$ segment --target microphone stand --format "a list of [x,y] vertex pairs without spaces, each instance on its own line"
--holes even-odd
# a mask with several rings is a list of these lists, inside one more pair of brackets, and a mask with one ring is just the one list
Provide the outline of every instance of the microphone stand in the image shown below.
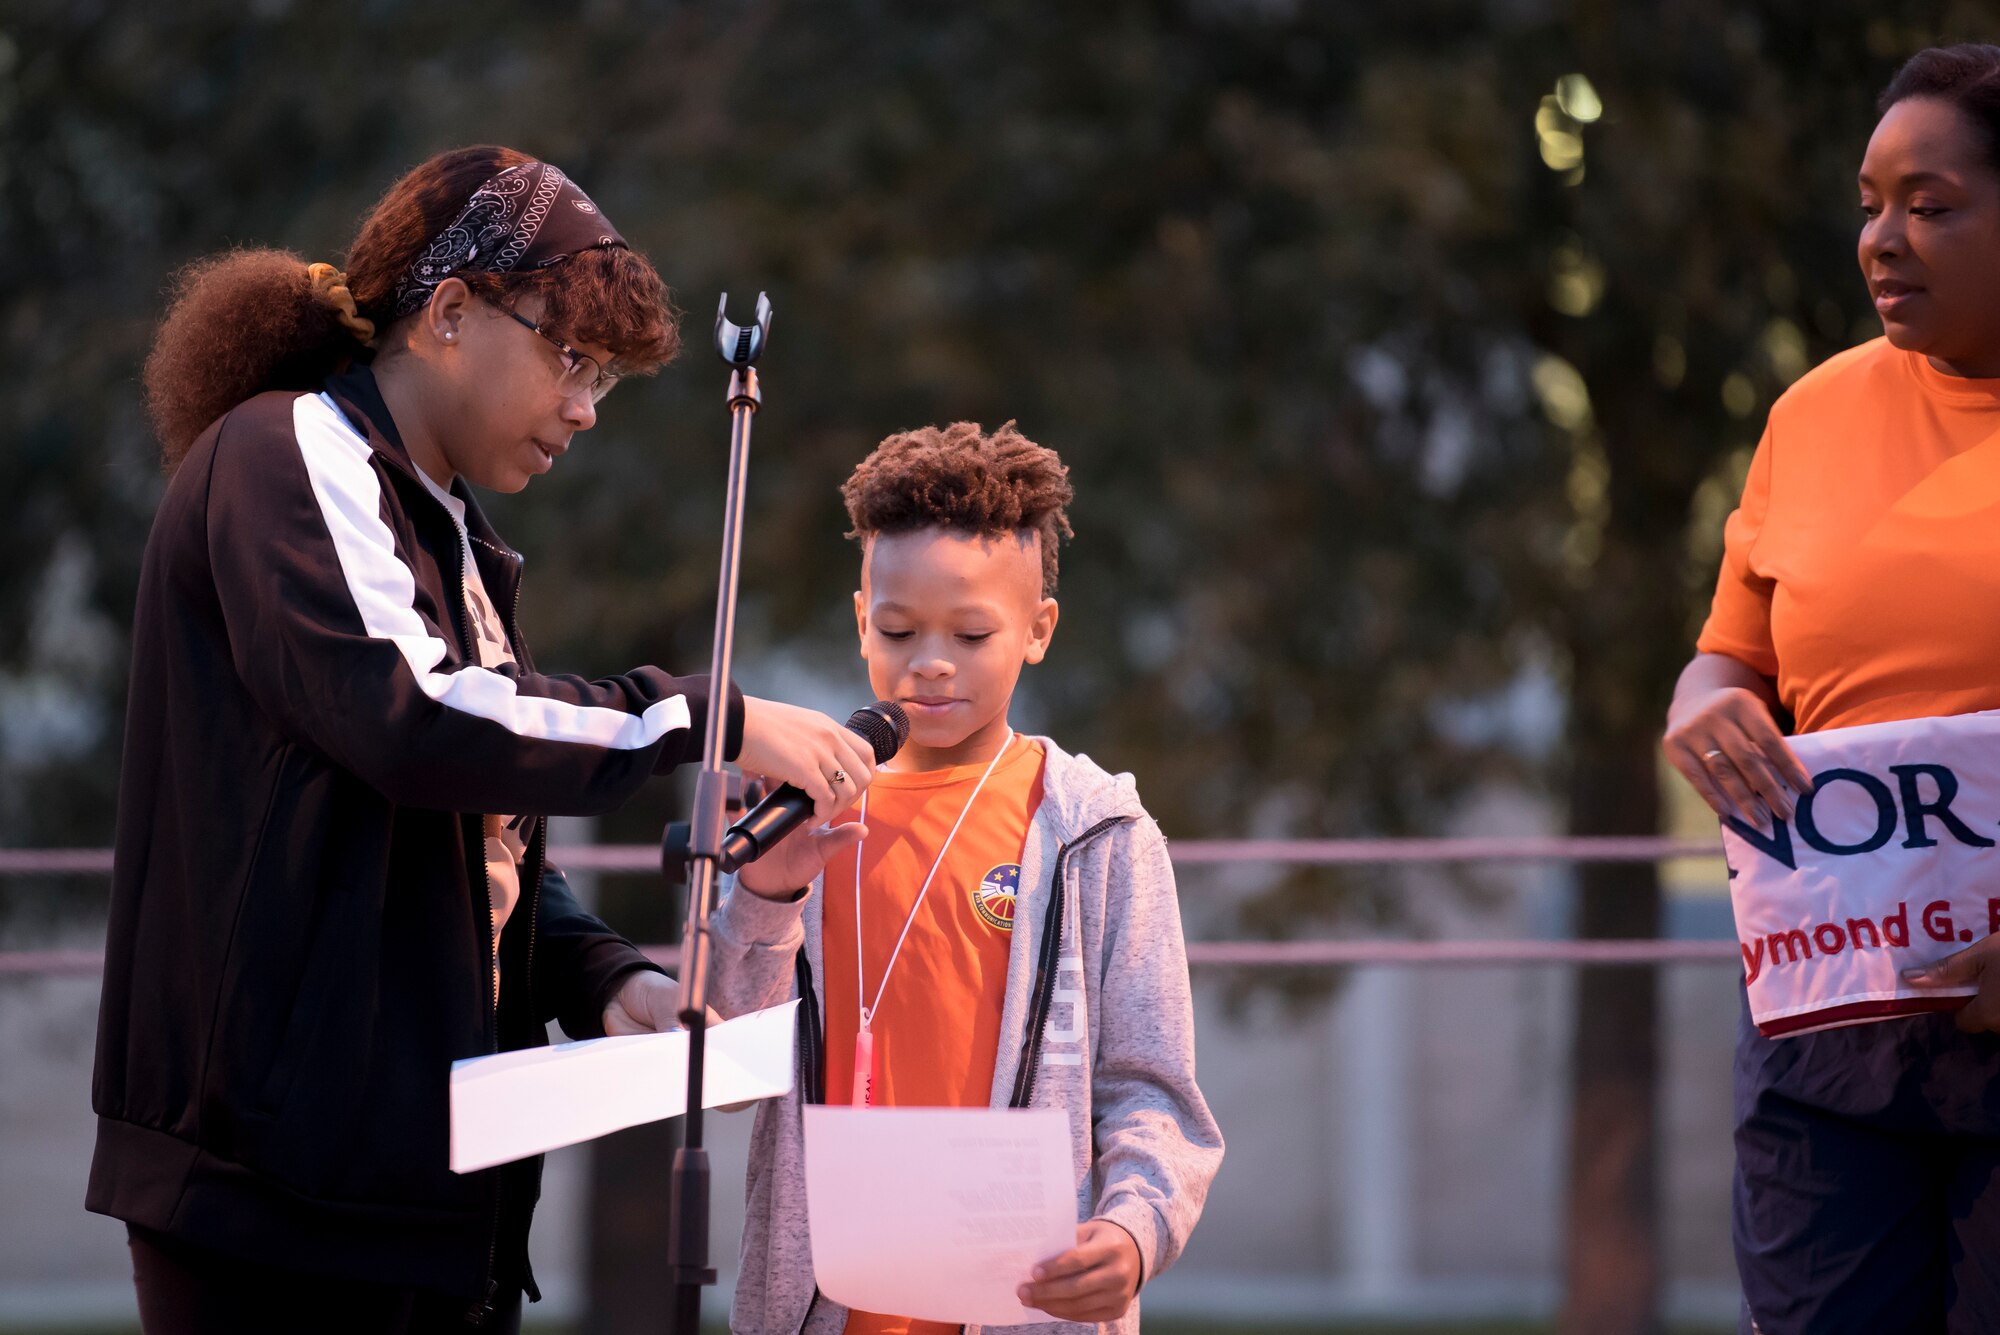
[[723,768],[745,492],[752,421],[762,401],[755,364],[768,342],[771,308],[766,294],[759,294],[754,325],[742,329],[727,321],[728,296],[723,293],[714,326],[717,352],[732,369],[727,398],[732,423],[723,537],[703,761],[696,779],[692,818],[687,827],[670,827],[663,839],[662,870],[672,880],[684,868],[690,884],[680,960],[681,1019],[690,1034],[684,1137],[673,1163],[670,1202],[669,1267],[675,1290],[672,1335],[698,1335],[702,1288],[716,1283],[717,1273],[709,1264],[710,1168],[703,1140],[703,1088],[710,938],[709,921],[730,794],[730,777]]

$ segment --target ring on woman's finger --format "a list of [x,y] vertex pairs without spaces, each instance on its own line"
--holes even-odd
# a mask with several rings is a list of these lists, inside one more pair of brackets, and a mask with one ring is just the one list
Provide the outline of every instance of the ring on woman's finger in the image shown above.
[[830,777],[830,782],[836,786],[842,785],[848,782],[848,776],[844,770],[837,769]]
[[1724,755],[1723,751],[1719,749],[1710,749],[1701,753],[1704,760],[1710,760]]

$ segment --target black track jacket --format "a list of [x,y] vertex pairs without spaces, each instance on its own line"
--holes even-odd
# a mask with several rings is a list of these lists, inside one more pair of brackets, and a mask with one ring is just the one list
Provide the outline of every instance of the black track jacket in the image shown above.
[[[333,377],[324,394],[266,392],[233,410],[201,436],[170,481],[147,545],[139,589],[93,1103],[99,1122],[87,1207],[196,1244],[287,1268],[486,1297],[493,1282],[526,1282],[525,1229],[538,1190],[540,1159],[459,1177],[448,1171],[448,1069],[453,1059],[542,1044],[549,1019],[577,1037],[601,1034],[601,1009],[644,956],[579,906],[558,870],[544,865],[545,821],[535,821],[518,904],[500,940],[501,999],[494,1009],[481,813],[590,814],[617,808],[651,776],[700,755],[708,682],[647,668],[596,681],[537,673],[514,620],[522,567],[458,483],[482,580],[507,624],[517,667],[480,668],[461,590],[462,543],[447,511],[422,486],[368,370]],[[732,701],[730,752],[740,740],[741,700]]]

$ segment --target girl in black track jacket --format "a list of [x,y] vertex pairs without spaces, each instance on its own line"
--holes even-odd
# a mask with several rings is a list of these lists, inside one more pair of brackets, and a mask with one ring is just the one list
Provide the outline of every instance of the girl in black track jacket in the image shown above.
[[[676,985],[579,904],[545,854],[545,816],[605,812],[702,748],[707,682],[646,667],[598,680],[538,673],[514,617],[522,561],[486,522],[467,483],[515,492],[561,456],[618,374],[649,372],[673,354],[677,340],[660,280],[561,171],[491,146],[440,155],[398,182],[364,223],[343,272],[277,252],[232,252],[184,274],[146,372],[171,478],[146,550],[135,621],[109,938],[93,1097],[100,1125],[87,1205],[129,1222],[141,1311],[147,1331],[410,1331],[517,1328],[522,1291],[536,1296],[525,1248],[540,1160],[462,1176],[448,1172],[447,1077],[452,1059],[540,1044],[552,1018],[574,1037],[669,1027]],[[729,707],[729,753],[814,795],[824,817],[868,783],[873,760],[856,737],[822,714],[739,698]]]

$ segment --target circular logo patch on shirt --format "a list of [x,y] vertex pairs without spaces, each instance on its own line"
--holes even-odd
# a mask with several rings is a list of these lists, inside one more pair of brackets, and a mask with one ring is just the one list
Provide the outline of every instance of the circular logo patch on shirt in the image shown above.
[[990,869],[972,892],[973,905],[979,917],[988,925],[998,930],[1012,932],[1020,873],[1019,864],[1000,864]]

